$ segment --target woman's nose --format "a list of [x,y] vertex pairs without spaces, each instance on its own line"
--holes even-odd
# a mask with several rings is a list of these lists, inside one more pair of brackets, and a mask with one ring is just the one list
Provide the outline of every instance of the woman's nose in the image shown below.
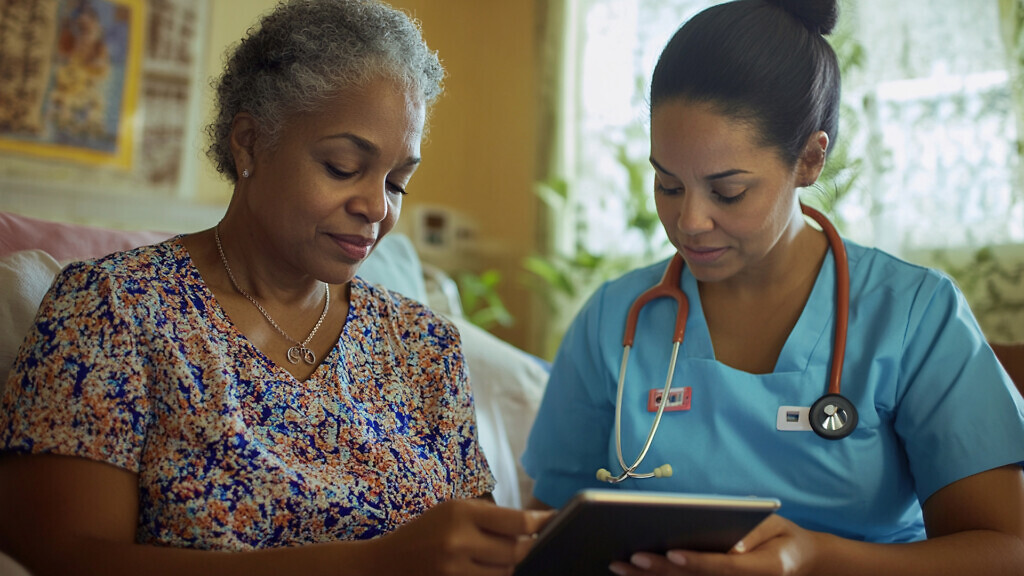
[[350,200],[348,204],[350,213],[362,216],[369,222],[374,223],[383,221],[388,215],[390,210],[388,191],[386,182],[379,182],[366,180],[359,185],[355,195]]

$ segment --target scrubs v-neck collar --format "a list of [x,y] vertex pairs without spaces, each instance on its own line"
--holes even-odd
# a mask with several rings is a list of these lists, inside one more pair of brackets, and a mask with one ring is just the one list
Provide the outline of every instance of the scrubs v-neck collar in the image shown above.
[[[835,258],[830,247],[819,271],[810,295],[795,326],[789,335],[776,363],[773,373],[803,372],[807,369],[815,350],[820,350],[823,342],[831,357],[833,319],[835,315]],[[681,282],[682,288],[690,302],[690,312],[684,341],[687,349],[687,355],[694,358],[716,359],[696,280],[688,268],[684,265]]]

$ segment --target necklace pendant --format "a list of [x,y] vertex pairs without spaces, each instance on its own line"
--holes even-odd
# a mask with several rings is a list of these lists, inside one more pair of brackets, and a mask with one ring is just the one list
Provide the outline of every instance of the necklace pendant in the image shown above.
[[309,365],[316,365],[316,356],[306,345],[312,340],[327,316],[330,303],[330,284],[324,283],[325,298],[323,311],[306,340],[300,343],[291,337],[276,323],[259,302],[238,284],[232,272],[223,249],[219,233],[219,224],[213,228],[218,252],[228,277],[236,291],[252,303],[281,336],[288,340],[297,343],[288,349],[286,355],[289,362],[293,364],[298,364],[300,359]]
[[301,345],[296,345],[288,349],[287,356],[288,361],[293,364],[299,364],[300,359],[309,365],[314,365],[316,361],[316,356],[311,350]]

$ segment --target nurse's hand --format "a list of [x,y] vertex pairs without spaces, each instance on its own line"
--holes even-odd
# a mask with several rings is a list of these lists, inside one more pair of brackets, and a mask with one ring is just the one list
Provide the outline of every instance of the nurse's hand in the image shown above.
[[621,576],[636,576],[656,574],[666,576],[691,575],[740,576],[796,576],[813,573],[811,569],[817,562],[822,534],[806,530],[779,516],[773,514],[753,530],[726,554],[673,550],[664,555],[645,553],[634,554],[630,560],[631,564],[616,562],[609,567],[612,572]]

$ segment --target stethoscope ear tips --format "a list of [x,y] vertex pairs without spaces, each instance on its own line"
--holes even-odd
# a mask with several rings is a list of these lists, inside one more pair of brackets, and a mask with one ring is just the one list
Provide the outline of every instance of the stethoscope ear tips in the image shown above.
[[809,411],[809,422],[813,431],[823,438],[831,440],[835,440],[844,438],[853,432],[858,422],[858,414],[853,404],[842,395],[829,393],[819,398],[811,407]]
[[648,478],[652,477],[661,478],[667,478],[672,476],[672,469],[669,464],[665,464],[654,469],[653,472],[644,474],[636,473],[631,469],[624,469],[624,473],[618,476],[614,476],[605,468],[599,469],[596,474],[597,480],[601,482],[618,483],[629,478]]

